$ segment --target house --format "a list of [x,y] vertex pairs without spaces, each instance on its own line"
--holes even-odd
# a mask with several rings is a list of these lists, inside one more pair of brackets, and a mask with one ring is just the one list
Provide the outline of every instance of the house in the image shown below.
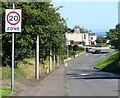
[[88,29],[80,28],[79,26],[75,26],[73,29],[65,33],[66,40],[67,44],[68,44],[70,45],[70,41],[73,40],[74,42],[74,44],[76,44],[80,46],[82,46],[82,41],[86,42],[85,43],[85,45],[93,45],[94,44],[95,46],[97,37],[95,33],[91,33],[93,32],[86,30]]

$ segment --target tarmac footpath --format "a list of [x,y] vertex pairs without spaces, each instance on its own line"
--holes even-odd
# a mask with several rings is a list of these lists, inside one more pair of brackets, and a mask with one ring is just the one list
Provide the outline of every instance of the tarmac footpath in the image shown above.
[[65,81],[65,69],[64,64],[60,65],[60,68],[57,69],[53,72],[49,74],[51,75],[49,75],[43,80],[39,83],[37,87],[29,88],[24,89],[24,93],[21,95],[19,96],[65,96],[66,94],[66,89],[65,84],[66,86]]

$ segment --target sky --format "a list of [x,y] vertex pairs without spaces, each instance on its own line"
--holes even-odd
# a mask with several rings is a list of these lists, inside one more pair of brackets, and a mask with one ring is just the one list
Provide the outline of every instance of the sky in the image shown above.
[[118,24],[118,2],[111,2],[113,1],[107,2],[109,1],[105,2],[104,1],[100,2],[101,1],[97,2],[94,1],[90,2],[86,1],[86,2],[81,1],[81,3],[79,0],[79,2],[75,0],[76,1],[67,2],[69,1],[65,2],[55,2],[53,1],[52,3],[54,6],[56,8],[60,6],[64,6],[58,11],[60,13],[63,18],[67,20],[67,24],[69,28],[74,28],[75,25],[79,25],[80,27],[84,27],[84,28],[92,30],[92,32],[105,32],[109,30],[110,29],[116,28],[115,27],[115,25]]

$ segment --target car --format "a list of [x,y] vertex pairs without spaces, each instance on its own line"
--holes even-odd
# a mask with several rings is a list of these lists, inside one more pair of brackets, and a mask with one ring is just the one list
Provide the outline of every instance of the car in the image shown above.
[[95,50],[95,54],[100,54],[101,52],[101,50],[97,50],[99,49]]

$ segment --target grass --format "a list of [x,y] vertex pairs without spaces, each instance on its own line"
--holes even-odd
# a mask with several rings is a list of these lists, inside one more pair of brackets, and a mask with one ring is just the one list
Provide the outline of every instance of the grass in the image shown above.
[[[15,78],[19,77],[23,77],[27,79],[34,79],[35,77],[35,58],[27,58],[22,61],[19,61],[17,66],[16,67],[14,71],[15,71]],[[0,78],[4,79],[9,78],[11,78],[11,68],[8,66],[4,67],[0,67],[0,71],[1,73],[2,71],[2,76],[0,72],[0,77]],[[11,87],[6,86],[2,86],[2,88],[0,85],[0,98],[2,97],[3,98],[8,98],[6,97],[12,94]],[[49,60],[49,56],[44,63],[45,64],[40,64],[39,67],[40,65],[39,69],[40,73],[39,71],[40,75],[41,75],[46,73],[47,69],[46,70],[47,66],[49,66],[50,61]],[[55,65],[53,61],[52,63],[53,67],[52,65],[53,71],[55,71],[56,67],[56,63]],[[13,88],[16,89],[18,89],[18,87]],[[60,60],[59,61],[60,63]]]
[[101,45],[87,45],[85,46],[96,47],[109,47],[109,45],[105,44]]
[[120,62],[120,52],[119,51],[115,51],[117,52],[114,52],[109,55],[97,63],[94,67],[95,68],[100,70],[109,72],[120,73],[120,65],[119,60]]
[[[35,76],[35,58],[27,58],[22,61],[19,61],[14,71],[15,71],[15,78],[16,78],[21,76],[27,79],[33,79]],[[9,78],[11,78],[11,68],[8,66],[4,67],[0,67],[0,72],[2,72],[2,75],[0,75],[0,78],[4,79]],[[39,68],[39,72],[41,75],[46,73],[47,69],[46,69],[50,62],[49,61],[49,56],[46,60],[45,62],[44,60],[44,64],[40,64],[39,66],[41,66]],[[53,66],[52,69],[53,67],[53,72],[56,68],[56,64],[55,66],[54,62],[52,62]]]
[[[6,86],[2,86],[2,88],[0,85],[0,97],[5,98],[5,97],[8,98],[6,97],[12,94],[11,87]],[[14,87],[14,89],[19,89],[19,87]]]
[[[35,77],[35,59],[33,58],[27,58],[22,61],[18,62],[18,64],[14,71],[15,71],[15,78],[19,77],[23,77],[27,79],[34,79]],[[0,75],[0,78],[4,79],[9,78],[11,78],[11,69],[8,65],[7,67],[0,67],[0,72],[2,72],[2,75]],[[8,96],[12,94],[11,87],[3,86],[2,87],[0,86],[0,98],[1,98],[1,96],[4,97]],[[48,67],[50,62],[49,61],[49,56],[46,61],[45,60],[44,64],[40,64],[39,71],[40,71],[40,75],[45,74],[47,70],[46,71],[47,65]],[[52,62],[53,66],[52,69],[53,67],[53,72],[56,68],[56,64],[55,66],[54,62]],[[19,88],[17,87],[13,88],[15,89]]]

